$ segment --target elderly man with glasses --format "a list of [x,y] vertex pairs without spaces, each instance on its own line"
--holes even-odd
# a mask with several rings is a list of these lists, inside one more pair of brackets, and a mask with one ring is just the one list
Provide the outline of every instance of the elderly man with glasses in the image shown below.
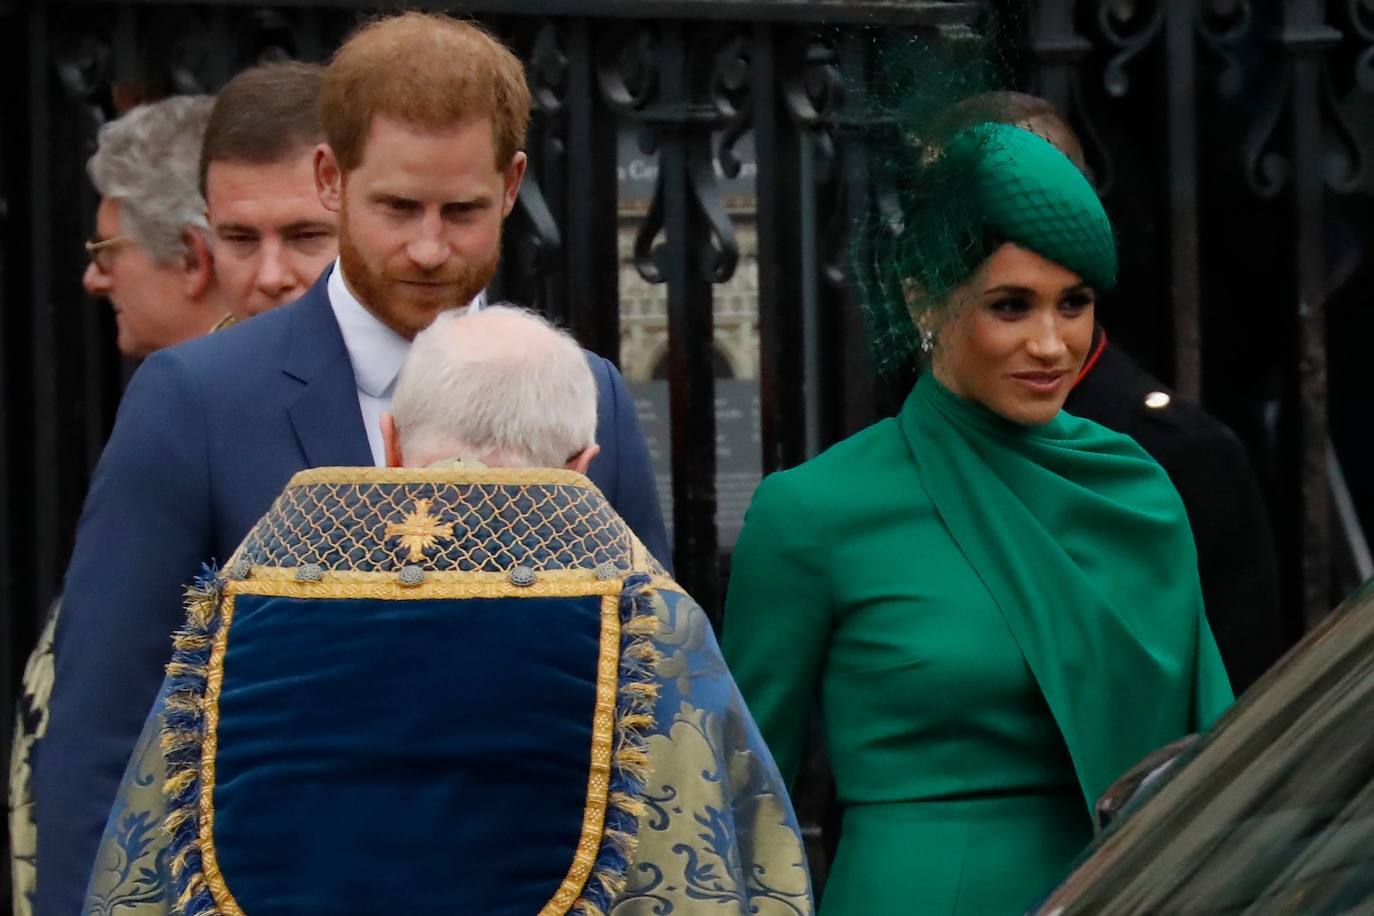
[[[136,108],[100,128],[97,150],[88,163],[89,175],[101,196],[94,237],[85,243],[90,260],[82,281],[89,294],[108,298],[115,311],[120,352],[136,358],[207,333],[227,319],[209,248],[209,228],[199,182],[201,147],[214,99],[208,96],[179,96]],[[35,747],[46,732],[54,671],[53,641],[59,605],[55,604],[26,666],[10,763],[8,822],[15,915],[32,914],[35,889],[36,812],[31,785],[31,766]]]
[[82,281],[89,294],[108,298],[116,314],[119,350],[127,356],[142,357],[154,351],[207,333],[224,317],[225,311],[213,268],[204,203],[199,187],[200,150],[213,101],[209,96],[181,96],[138,107],[100,129],[97,152],[89,159],[88,172],[102,199],[97,212],[95,237],[85,244],[91,260]]

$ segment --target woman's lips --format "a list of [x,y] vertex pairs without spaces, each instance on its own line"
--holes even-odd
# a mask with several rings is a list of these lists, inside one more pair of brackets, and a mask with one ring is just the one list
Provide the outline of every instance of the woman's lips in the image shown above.
[[1060,371],[1034,371],[1030,372],[1013,373],[1011,377],[1017,382],[1032,393],[1043,395],[1053,394],[1057,392],[1068,376],[1068,372]]

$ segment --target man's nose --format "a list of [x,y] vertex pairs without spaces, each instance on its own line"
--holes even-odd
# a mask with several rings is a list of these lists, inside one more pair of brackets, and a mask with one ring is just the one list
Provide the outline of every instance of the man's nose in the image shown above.
[[110,279],[108,275],[97,267],[92,261],[87,267],[83,275],[82,281],[85,289],[91,296],[107,296],[110,289]]
[[261,292],[274,297],[282,295],[300,284],[299,278],[286,257],[284,249],[280,242],[269,240],[264,242],[261,261],[256,278],[256,286]]
[[449,249],[444,237],[444,228],[439,213],[427,213],[420,224],[416,233],[407,246],[407,254],[414,264],[424,270],[434,270],[442,266],[449,256]]

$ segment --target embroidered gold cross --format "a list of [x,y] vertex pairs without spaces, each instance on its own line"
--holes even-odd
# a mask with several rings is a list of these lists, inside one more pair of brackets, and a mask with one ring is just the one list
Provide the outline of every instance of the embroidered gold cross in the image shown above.
[[409,549],[409,561],[419,561],[424,559],[424,550],[434,546],[440,538],[451,538],[453,534],[453,524],[442,523],[429,514],[430,499],[416,499],[414,507],[402,522],[388,524],[385,534],[386,539],[399,536],[401,545]]

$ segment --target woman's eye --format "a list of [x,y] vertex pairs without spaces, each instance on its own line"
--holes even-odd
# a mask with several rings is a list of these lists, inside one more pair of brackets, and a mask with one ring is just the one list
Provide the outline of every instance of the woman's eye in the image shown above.
[[1029,310],[1029,305],[1025,299],[1020,297],[1008,297],[996,300],[989,305],[990,310],[997,314],[1009,317],[1024,314]]
[[1095,300],[1094,296],[1089,293],[1080,293],[1065,298],[1061,304],[1061,309],[1066,312],[1072,314],[1079,314],[1094,304]]

